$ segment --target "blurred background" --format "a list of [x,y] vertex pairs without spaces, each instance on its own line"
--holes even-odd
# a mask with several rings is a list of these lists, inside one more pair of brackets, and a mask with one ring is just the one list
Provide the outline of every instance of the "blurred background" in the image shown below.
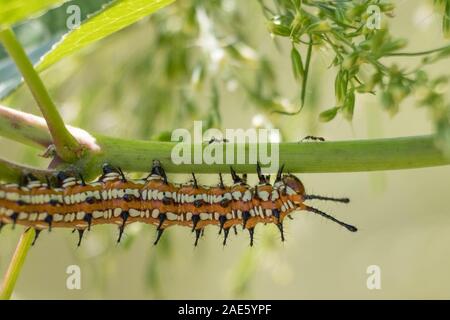
[[[126,228],[125,241],[116,245],[117,228],[110,226],[95,227],[86,237],[81,248],[76,248],[77,236],[68,230],[54,230],[51,234],[43,233],[29,254],[14,294],[15,299],[165,299],[205,299],[238,298],[261,299],[331,299],[450,298],[450,166],[424,169],[372,173],[298,174],[309,192],[326,195],[351,197],[351,204],[316,203],[323,210],[359,228],[359,233],[352,234],[317,216],[304,212],[297,212],[285,224],[287,242],[281,243],[276,226],[257,226],[254,247],[249,248],[248,233],[231,234],[228,245],[224,248],[215,228],[207,229],[198,247],[193,247],[194,237],[188,229],[176,227],[169,229],[158,246],[151,245],[156,235],[154,227],[136,224]],[[228,128],[268,127],[281,129],[282,141],[297,141],[308,135],[322,136],[328,140],[367,139],[429,134],[435,130],[427,110],[414,107],[414,99],[405,99],[395,117],[381,109],[379,97],[370,95],[358,97],[352,123],[340,117],[328,123],[318,122],[318,113],[332,107],[334,102],[334,74],[329,73],[330,56],[325,49],[314,52],[305,108],[300,114],[293,116],[274,114],[273,109],[298,109],[301,88],[292,75],[289,40],[273,38],[267,30],[266,21],[258,1],[216,0],[210,1],[191,0],[178,2],[56,64],[42,75],[66,123],[94,132],[133,139],[166,140],[174,128],[191,128],[194,120],[203,120],[209,127]],[[428,50],[445,44],[441,29],[442,16],[434,10],[433,1],[397,0],[395,15],[389,19],[392,34],[409,40],[408,51]],[[52,45],[66,30],[66,5],[78,3],[84,18],[108,1],[74,1],[15,28],[19,38],[29,51],[37,54]],[[42,151],[0,138],[0,157],[44,167],[48,161],[38,156]],[[0,235],[0,271],[4,273],[23,228],[7,228]],[[22,87],[7,97],[2,104],[35,114],[39,111],[26,87]],[[66,268],[70,265],[80,265],[82,274],[82,290],[68,290]],[[367,269],[371,264],[381,267],[381,290],[369,290],[366,285]],[[450,69],[450,60],[444,60],[426,70],[434,76]],[[13,71],[4,53],[0,51],[0,78]],[[217,183],[217,176],[200,174],[199,179],[204,184]],[[186,175],[170,175],[172,181],[181,182],[188,180]],[[401,58],[398,62],[406,66],[416,63],[415,59]],[[4,83],[0,89],[6,92],[16,85]]]

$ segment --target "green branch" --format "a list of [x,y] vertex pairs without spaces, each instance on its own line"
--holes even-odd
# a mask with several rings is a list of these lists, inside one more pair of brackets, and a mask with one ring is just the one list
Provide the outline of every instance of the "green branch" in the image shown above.
[[[392,170],[439,166],[450,164],[450,158],[445,157],[439,148],[435,146],[433,135],[386,139],[326,142],[279,143],[279,165],[284,164],[286,171],[294,173],[358,172],[365,171]],[[229,164],[190,164],[174,165],[171,159],[171,153],[176,143],[172,142],[139,141],[97,136],[97,141],[102,151],[89,157],[84,158],[75,164],[88,176],[94,176],[98,174],[102,164],[108,162],[125,170],[137,172],[148,172],[153,159],[161,160],[166,170],[173,173],[208,173],[229,172]],[[239,172],[246,172],[253,173],[257,170],[255,164],[237,164],[235,160],[232,165]],[[254,146],[248,144],[244,146],[247,159],[248,151]],[[228,144],[222,144],[224,156]],[[234,144],[235,156],[240,145]],[[208,146],[204,143],[202,149]],[[195,147],[191,146],[193,153]]]
[[[368,140],[279,143],[278,164],[285,164],[286,170],[295,173],[356,172],[364,171],[393,170],[438,166],[450,164],[450,158],[446,157],[435,143],[434,135],[397,138]],[[229,143],[220,144],[224,155],[223,164],[188,164],[176,165],[172,163],[171,154],[177,142],[144,141],[123,139],[91,134],[79,128],[68,127],[72,135],[85,146],[87,151],[84,156],[75,162],[71,163],[71,167],[76,167],[88,178],[92,178],[98,175],[102,164],[108,162],[128,171],[141,172],[147,172],[150,168],[153,159],[158,159],[162,161],[167,171],[174,173],[188,173],[192,172],[207,173],[228,172],[230,164],[225,161],[226,149]],[[48,141],[48,131],[43,118],[21,112],[13,111],[5,107],[0,107],[0,134],[18,141],[27,141],[45,146]],[[21,171],[30,172],[40,177],[44,177],[53,171],[40,170],[20,166],[0,160],[0,178],[6,179],[19,177]],[[236,158],[232,165],[240,172],[255,172],[255,164],[236,164]],[[254,146],[256,150],[258,146],[246,144],[244,148],[247,161],[249,152]],[[55,169],[64,169],[69,164],[61,163]],[[241,145],[235,144],[234,149],[235,157]],[[45,143],[39,143],[40,139],[35,140],[32,136],[44,138]],[[201,145],[202,153],[209,145],[205,143]],[[194,154],[194,146],[191,146],[191,153]],[[7,134],[3,134],[7,130],[12,130]]]
[[73,161],[81,154],[82,149],[79,143],[70,133],[66,127],[57,109],[49,95],[42,81],[32,65],[24,50],[16,38],[11,29],[0,30],[0,40],[11,57],[15,62],[29,88],[38,104],[41,111],[47,123],[58,154],[64,161]]
[[11,296],[16,283],[20,272],[22,268],[29,249],[31,245],[35,235],[35,231],[32,227],[22,234],[13,257],[4,278],[0,293],[0,300],[9,300]]
[[[450,165],[450,158],[446,158],[434,142],[434,135],[384,139],[323,142],[279,143],[279,164],[285,164],[286,171],[295,173],[357,172],[406,169]],[[171,173],[208,173],[229,172],[230,164],[239,172],[255,173],[256,168],[255,164],[238,164],[234,161],[228,165],[225,161],[227,143],[222,145],[224,156],[224,164],[186,164],[176,165],[172,163],[171,152],[177,143],[167,142],[128,140],[97,135],[95,139],[97,143],[98,150],[82,158],[70,166],[78,168],[87,178],[93,178],[99,174],[102,164],[106,162],[131,172],[148,172],[153,159],[159,159],[163,164],[166,170]],[[22,172],[30,172],[42,178],[55,172],[50,170],[40,170],[17,165],[0,160],[0,178],[7,180],[17,180]],[[258,146],[246,144],[244,148],[248,163],[248,150]],[[234,149],[236,155],[241,145],[235,144]],[[57,169],[67,168],[67,164],[61,164]],[[191,153],[196,146],[191,145]],[[200,147],[205,148],[208,144],[204,144]]]

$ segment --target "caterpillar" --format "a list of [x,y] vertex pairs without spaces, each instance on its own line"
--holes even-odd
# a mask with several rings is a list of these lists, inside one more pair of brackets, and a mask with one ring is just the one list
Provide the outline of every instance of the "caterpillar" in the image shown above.
[[17,224],[32,228],[36,231],[33,246],[42,230],[56,228],[73,228],[73,232],[78,231],[79,236],[77,245],[80,246],[85,232],[95,225],[106,224],[116,224],[119,228],[118,242],[120,242],[125,228],[129,223],[140,222],[156,225],[157,234],[154,242],[156,246],[166,228],[176,225],[189,227],[195,235],[194,245],[197,246],[199,239],[208,225],[215,225],[219,227],[219,234],[223,234],[223,245],[226,245],[230,229],[239,225],[250,234],[250,246],[253,246],[255,226],[260,223],[266,224],[273,223],[278,227],[282,241],[285,241],[282,221],[294,211],[302,210],[317,214],[338,224],[353,232],[357,231],[356,227],[342,222],[322,211],[306,204],[306,200],[325,200],[346,203],[350,202],[348,198],[334,198],[317,195],[306,194],[303,183],[295,175],[283,173],[283,166],[279,168],[273,186],[270,182],[270,176],[263,175],[259,163],[257,164],[258,184],[253,187],[248,185],[246,175],[240,176],[230,166],[233,185],[226,186],[220,173],[218,185],[210,187],[199,185],[194,173],[191,180],[184,184],[170,183],[160,161],[154,159],[150,174],[146,178],[135,180],[128,179],[121,169],[105,163],[102,168],[102,175],[94,182],[86,183],[81,175],[62,171],[56,175],[56,182],[52,183],[48,177],[46,183],[40,181],[30,174],[26,175],[20,184],[0,184],[0,229],[8,224]]

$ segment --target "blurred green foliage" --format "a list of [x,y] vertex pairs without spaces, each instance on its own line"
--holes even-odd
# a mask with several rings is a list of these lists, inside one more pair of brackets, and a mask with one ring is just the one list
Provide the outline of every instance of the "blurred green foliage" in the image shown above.
[[[67,10],[69,6],[74,5],[80,6],[80,22],[84,21],[90,16],[101,9],[103,5],[112,1],[110,0],[94,0],[90,1],[76,0],[72,0],[40,16],[23,23],[16,24],[13,29],[19,38],[23,46],[28,53],[31,60],[35,65],[45,54],[51,50],[53,45],[57,43],[60,39],[67,31]],[[8,58],[3,46],[0,46],[0,98],[3,98],[12,93],[21,83],[21,76],[15,67],[14,63]]]
[[[306,102],[312,55],[324,50],[332,54],[329,64],[330,71],[335,73],[335,101],[318,118],[323,121],[330,121],[340,114],[346,119],[352,121],[359,95],[374,94],[380,97],[381,105],[392,115],[397,113],[401,102],[412,95],[417,96],[417,104],[428,108],[435,124],[439,143],[444,150],[450,152],[450,123],[449,119],[450,105],[445,97],[445,85],[449,79],[446,74],[431,80],[425,68],[450,54],[450,47],[416,53],[401,52],[408,45],[405,39],[396,38],[389,30],[388,21],[395,11],[395,2],[386,0],[352,1],[258,0],[262,11],[267,20],[268,31],[275,37],[287,38],[292,44],[290,56],[294,78],[300,83],[299,102],[286,98],[277,88],[274,70],[269,58],[261,56],[243,26],[244,16],[233,0],[216,0],[210,1],[195,0],[176,3],[152,16],[146,23],[157,33],[149,35],[149,40],[136,56],[122,71],[122,75],[112,87],[106,88],[116,100],[115,106],[121,105],[118,86],[126,86],[132,83],[145,83],[150,73],[157,81],[151,81],[144,90],[140,90],[135,100],[126,102],[130,111],[141,117],[151,114],[153,119],[165,126],[150,126],[144,121],[136,123],[129,134],[141,138],[168,139],[167,130],[174,127],[183,119],[205,119],[206,127],[221,127],[221,117],[219,107],[223,90],[241,89],[260,111],[295,115],[301,111]],[[81,5],[83,21],[109,1],[103,0],[84,2],[80,0],[69,2],[35,20],[31,25],[39,24],[41,28],[31,27],[27,24],[19,25],[17,30],[26,46],[36,46],[64,31],[68,5]],[[449,1],[435,0],[434,4],[443,17],[443,34],[448,35],[448,19]],[[412,58],[417,56],[424,58],[413,67],[404,66],[395,57]],[[88,118],[94,119],[104,113],[104,109],[98,106]],[[97,94],[93,93],[86,102],[88,106],[92,104]],[[81,118],[77,122],[85,124],[87,119]],[[168,127],[164,119],[172,119]],[[148,57],[145,52],[151,52],[152,56]],[[210,103],[205,103],[205,96]]]
[[[416,104],[429,108],[437,128],[439,143],[444,150],[450,153],[450,105],[445,96],[446,90],[441,88],[449,81],[447,73],[431,80],[424,68],[433,62],[450,56],[450,46],[417,53],[400,52],[407,44],[407,40],[398,38],[391,34],[387,20],[393,14],[395,7],[394,2],[374,0],[364,1],[319,1],[285,0],[275,1],[273,6],[266,5],[267,1],[259,0],[268,20],[268,29],[273,35],[288,38],[292,43],[291,59],[294,76],[302,83],[302,91],[305,92],[312,51],[310,47],[331,51],[334,56],[330,63],[330,67],[335,73],[335,105],[319,115],[322,121],[332,121],[339,112],[348,120],[352,120],[355,108],[356,94],[379,94],[382,106],[392,115],[398,112],[400,104],[411,95],[420,93]],[[393,56],[398,57],[425,56],[414,68],[404,67],[395,62],[388,62]],[[443,34],[448,36],[449,30],[448,24],[450,1],[435,1],[435,6],[443,8]],[[295,46],[309,46],[305,65]],[[277,111],[284,114],[298,114],[301,108],[297,112]],[[302,108],[306,97],[302,94]]]
[[[222,127],[226,113],[231,113],[231,119],[240,117],[246,111],[259,116],[253,125],[271,127],[272,123],[286,131],[284,118],[272,113],[276,111],[294,115],[304,103],[305,108],[300,116],[307,116],[310,110],[315,117],[306,123],[309,133],[317,126],[317,117],[329,122],[341,113],[345,119],[352,120],[361,96],[375,94],[380,97],[382,106],[391,114],[397,113],[402,102],[414,95],[418,105],[429,109],[444,149],[450,145],[449,107],[446,97],[448,76],[430,76],[426,68],[450,55],[448,48],[419,55],[417,65],[403,61],[409,54],[403,51],[407,43],[391,34],[387,22],[394,10],[393,1],[341,1],[259,0],[261,12],[255,11],[251,3],[228,0],[183,0],[81,52],[43,75],[66,120],[76,126],[113,135],[144,139],[169,140],[172,128],[189,127],[194,119],[203,119],[208,127]],[[158,249],[150,246],[154,230],[140,226],[127,228],[124,241],[119,250],[132,250],[137,237],[145,237],[149,247],[145,261],[145,274],[141,276],[152,297],[164,297],[165,272],[177,258],[170,233],[164,235]],[[230,278],[231,297],[244,297],[249,293],[255,273],[265,264],[262,256],[275,262],[273,278],[282,275],[280,258],[271,256],[281,249],[275,245],[276,233],[265,229],[260,236],[257,250],[247,251],[235,259]],[[26,48],[38,47],[66,32],[67,5],[80,4],[83,20],[110,1],[80,1],[72,1],[37,18],[14,27]],[[102,228],[90,234],[91,240],[77,252],[76,259],[91,266],[100,290],[107,291],[108,277],[124,271],[111,270],[118,253],[113,254],[111,250],[115,245],[113,233],[110,229]],[[279,48],[279,56],[265,56],[261,49],[265,45],[256,41],[254,35],[262,30],[252,30],[247,22],[249,15],[265,15],[267,31],[273,36],[273,42],[267,41],[269,46]],[[322,87],[321,77],[334,77],[334,103],[326,101],[327,110],[318,115],[317,106]],[[284,92],[280,81],[291,77],[277,69],[276,59],[287,61],[292,68],[292,81],[298,81],[293,94]],[[368,7],[372,4],[379,5],[383,16],[381,30],[367,29]],[[34,110],[29,96],[21,88],[6,101],[27,111]],[[311,61],[325,51],[330,69],[324,76],[315,71],[315,65]],[[449,1],[434,1],[443,14],[443,31],[448,36]],[[245,102],[245,106],[223,106],[234,95]],[[35,161],[36,150],[27,149],[21,156],[27,161]],[[206,248],[200,247],[196,253],[196,260]],[[284,41],[288,43],[289,50],[283,50]],[[177,261],[183,270],[185,261]],[[299,126],[294,125],[289,138]],[[67,250],[73,250],[72,242]]]

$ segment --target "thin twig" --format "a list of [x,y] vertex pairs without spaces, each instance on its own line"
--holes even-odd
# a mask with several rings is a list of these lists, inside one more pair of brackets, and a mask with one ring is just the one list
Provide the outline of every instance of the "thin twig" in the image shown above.
[[35,235],[35,231],[32,227],[22,234],[13,257],[12,258],[8,269],[4,277],[2,287],[0,293],[0,300],[8,300],[10,299],[19,275],[25,261],[26,257]]
[[416,52],[394,52],[386,54],[386,56],[392,57],[395,56],[404,56],[402,57],[409,56],[407,57],[416,56],[427,55],[443,51],[448,50],[450,49],[450,46],[448,45],[443,47],[442,47],[424,51]]

